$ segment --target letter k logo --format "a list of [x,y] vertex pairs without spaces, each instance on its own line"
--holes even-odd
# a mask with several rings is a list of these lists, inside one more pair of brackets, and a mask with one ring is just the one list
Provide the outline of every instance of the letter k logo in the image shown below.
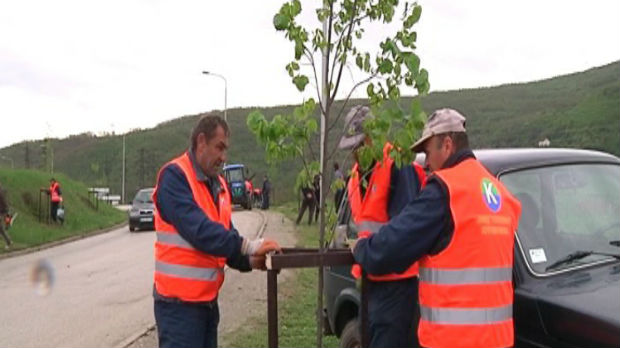
[[494,194],[493,193],[493,186],[492,182],[484,182],[483,185],[486,198],[487,202],[491,203],[495,205],[498,203],[496,198]]

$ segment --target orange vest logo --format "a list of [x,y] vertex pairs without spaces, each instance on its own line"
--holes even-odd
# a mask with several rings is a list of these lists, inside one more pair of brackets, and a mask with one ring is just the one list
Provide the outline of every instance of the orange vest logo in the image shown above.
[[485,204],[492,212],[496,212],[500,210],[501,204],[501,196],[499,192],[491,180],[487,178],[483,178],[481,182],[481,188],[483,200]]

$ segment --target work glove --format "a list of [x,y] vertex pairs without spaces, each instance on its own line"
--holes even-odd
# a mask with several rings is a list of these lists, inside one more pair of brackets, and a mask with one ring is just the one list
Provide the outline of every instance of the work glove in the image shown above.
[[253,269],[258,269],[265,270],[266,268],[265,264],[266,256],[265,258],[266,253],[271,252],[281,252],[281,248],[279,244],[274,240],[270,239],[266,239],[260,238],[252,241],[244,239],[242,243],[242,249],[241,251],[243,255],[250,255],[250,264]]

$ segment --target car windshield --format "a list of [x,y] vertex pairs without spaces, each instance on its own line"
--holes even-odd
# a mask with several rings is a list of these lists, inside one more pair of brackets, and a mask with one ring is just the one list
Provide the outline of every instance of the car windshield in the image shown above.
[[136,203],[153,203],[152,198],[153,190],[140,190],[136,195],[134,199],[135,204]]
[[244,180],[243,175],[243,168],[238,168],[234,169],[231,169],[227,171],[227,178],[229,182],[237,182],[242,181]]
[[595,254],[546,269],[551,265],[577,251],[592,251],[616,253],[620,250],[609,242],[620,240],[620,166],[607,164],[572,164],[525,170],[503,174],[500,179],[521,203],[522,209],[517,234],[520,245],[527,261],[533,271],[538,274],[565,269],[610,258],[608,256]]

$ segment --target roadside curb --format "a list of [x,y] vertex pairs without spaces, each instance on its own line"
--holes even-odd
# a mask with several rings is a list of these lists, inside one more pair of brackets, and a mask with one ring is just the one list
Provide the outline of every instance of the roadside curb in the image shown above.
[[109,232],[122,227],[128,225],[127,221],[119,224],[106,228],[85,233],[85,234],[71,236],[69,237],[33,247],[18,250],[6,253],[0,254],[0,260],[24,255],[54,247],[64,244],[91,237],[101,234]]
[[148,335],[150,332],[155,330],[156,326],[155,324],[152,324],[144,330],[137,333],[124,340],[118,345],[114,348],[125,348],[129,346],[144,336]]
[[[156,329],[156,324],[152,324],[145,329],[137,333],[122,341],[116,348],[126,348],[128,347],[140,339]],[[261,238],[265,231],[267,224],[267,218],[264,213],[265,212],[259,211],[254,211],[261,216],[262,221],[261,222],[261,226],[256,233],[255,238]],[[225,269],[228,269],[227,265]]]

